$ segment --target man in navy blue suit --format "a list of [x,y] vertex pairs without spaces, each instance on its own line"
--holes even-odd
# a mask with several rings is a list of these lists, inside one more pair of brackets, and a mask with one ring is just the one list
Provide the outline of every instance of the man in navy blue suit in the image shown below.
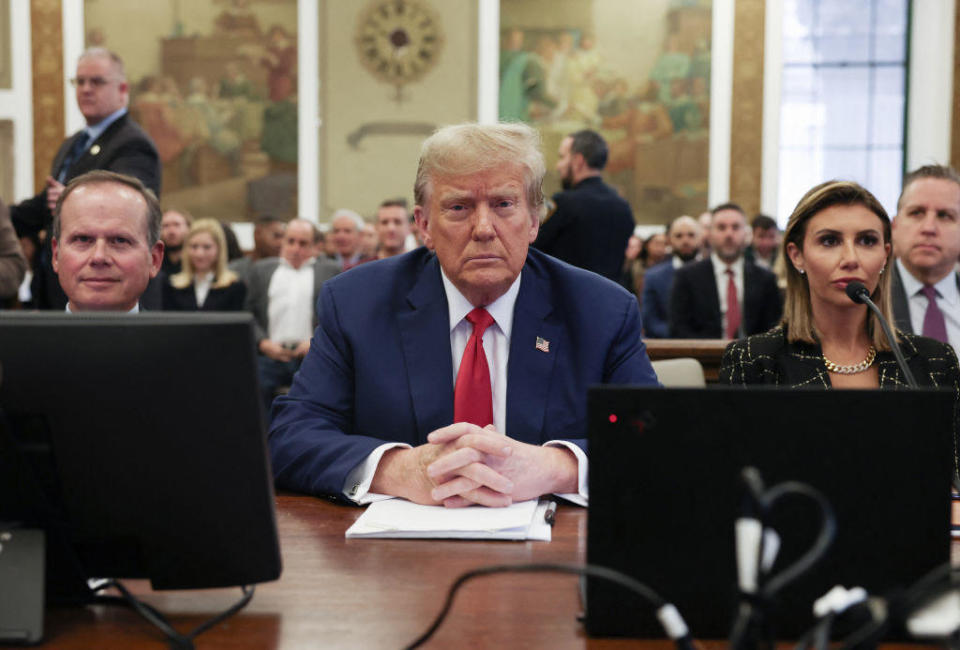
[[645,337],[650,338],[669,338],[670,295],[672,291],[674,271],[697,258],[702,240],[701,228],[699,222],[689,216],[684,215],[673,220],[668,229],[668,241],[672,250],[670,257],[647,271],[644,281],[641,305]]
[[415,217],[427,246],[407,254],[363,265],[324,283],[319,302],[319,323],[309,350],[288,394],[275,400],[269,444],[277,486],[361,504],[392,495],[427,504],[500,506],[554,492],[580,503],[586,503],[586,388],[597,383],[655,384],[656,379],[640,337],[641,325],[636,300],[615,283],[530,249],[544,206],[541,185],[545,167],[536,132],[523,124],[463,125],[442,128],[423,144],[415,185]]

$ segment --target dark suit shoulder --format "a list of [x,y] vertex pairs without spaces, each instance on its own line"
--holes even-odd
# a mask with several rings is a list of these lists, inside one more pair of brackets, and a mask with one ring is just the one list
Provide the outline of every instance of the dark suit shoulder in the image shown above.
[[211,287],[203,306],[202,309],[206,311],[243,311],[247,290],[245,283],[242,280],[238,279],[224,287]]
[[316,276],[324,280],[324,281],[332,277],[341,273],[341,269],[338,263],[334,260],[327,258],[317,258],[314,263]]
[[551,283],[555,293],[559,290],[562,296],[576,302],[584,301],[602,303],[608,302],[611,298],[622,299],[635,303],[635,297],[621,285],[598,274],[567,263],[530,247],[524,270],[535,274]]
[[713,267],[711,259],[707,258],[690,263],[685,265],[680,268],[675,270],[677,277],[687,277],[700,276],[706,274],[712,275],[713,271]]
[[668,259],[653,266],[648,269],[645,274],[645,283],[653,280],[655,281],[665,276],[670,275],[674,272],[672,260]]
[[960,382],[960,369],[955,351],[950,345],[931,338],[913,334],[899,332],[899,339],[902,350],[909,363],[911,358],[917,357],[921,368],[925,368],[924,376],[915,377],[921,385],[956,387]]
[[[352,310],[378,309],[389,306],[393,308],[405,302],[409,293],[421,278],[421,274],[432,262],[437,268],[436,282],[440,282],[439,265],[433,252],[423,247],[403,254],[362,264],[335,276],[324,282],[322,291],[330,294],[342,305]],[[363,296],[364,300],[357,300],[357,296]]]

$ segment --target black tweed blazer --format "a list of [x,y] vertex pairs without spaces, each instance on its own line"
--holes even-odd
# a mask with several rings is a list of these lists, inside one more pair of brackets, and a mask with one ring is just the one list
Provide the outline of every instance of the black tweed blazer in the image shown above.
[[[788,342],[785,329],[782,325],[764,333],[731,342],[725,349],[719,371],[719,383],[734,385],[766,384],[795,388],[830,389],[831,384],[820,347],[816,345],[798,342]],[[920,386],[951,388],[955,395],[954,436],[953,446],[955,481],[960,475],[960,453],[958,453],[960,425],[960,371],[956,354],[951,346],[929,338],[898,332],[901,349],[908,366]],[[881,389],[907,389],[908,385],[892,352],[878,352],[876,361]]]

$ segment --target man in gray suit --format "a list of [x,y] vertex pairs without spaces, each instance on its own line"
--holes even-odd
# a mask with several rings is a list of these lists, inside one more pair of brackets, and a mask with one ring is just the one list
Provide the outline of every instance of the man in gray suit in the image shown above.
[[317,298],[324,282],[339,272],[339,265],[331,260],[324,260],[315,258],[315,249],[319,234],[314,224],[304,219],[294,219],[287,225],[279,257],[260,260],[250,267],[246,280],[248,286],[246,308],[254,315],[257,344],[260,355],[258,359],[261,391],[267,414],[278,387],[289,385],[310,347],[310,339],[317,322]]
[[952,345],[956,351],[960,349],[960,278],[955,269],[960,251],[960,175],[949,166],[927,165],[907,174],[898,204],[898,212],[892,223],[892,237],[897,260],[892,269],[892,296],[896,326],[904,332],[922,334]]

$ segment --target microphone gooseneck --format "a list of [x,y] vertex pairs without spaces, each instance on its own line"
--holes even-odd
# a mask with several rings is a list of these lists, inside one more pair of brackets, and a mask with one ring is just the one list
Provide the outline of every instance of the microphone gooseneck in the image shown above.
[[874,302],[870,299],[869,292],[864,284],[858,281],[854,281],[847,284],[845,291],[852,301],[859,304],[866,304],[877,317],[894,354],[897,362],[909,386],[916,389],[918,385],[907,365],[897,341],[887,321]]
[[848,283],[845,289],[846,293],[854,303],[865,304],[869,301],[869,293],[865,285],[857,280],[852,282]]

